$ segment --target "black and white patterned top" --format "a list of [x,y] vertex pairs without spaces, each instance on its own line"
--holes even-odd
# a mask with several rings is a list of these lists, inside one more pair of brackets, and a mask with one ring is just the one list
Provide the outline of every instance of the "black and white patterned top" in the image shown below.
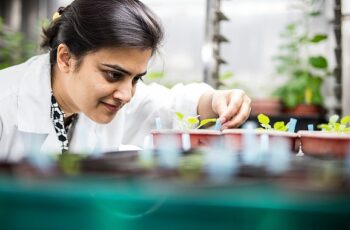
[[69,119],[68,124],[66,120],[66,126],[65,124],[64,117],[65,113],[62,111],[57,102],[53,94],[52,93],[51,100],[51,116],[54,126],[56,132],[58,137],[58,139],[61,143],[61,147],[62,153],[67,152],[69,149],[69,143],[71,139],[76,121],[77,119],[77,114],[72,115]]

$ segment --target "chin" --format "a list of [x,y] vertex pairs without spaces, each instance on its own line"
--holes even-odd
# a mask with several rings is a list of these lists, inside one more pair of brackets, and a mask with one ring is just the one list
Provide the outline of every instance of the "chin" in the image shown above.
[[95,122],[99,124],[107,124],[109,123],[114,119],[115,115],[113,116],[102,116],[92,117],[91,119]]

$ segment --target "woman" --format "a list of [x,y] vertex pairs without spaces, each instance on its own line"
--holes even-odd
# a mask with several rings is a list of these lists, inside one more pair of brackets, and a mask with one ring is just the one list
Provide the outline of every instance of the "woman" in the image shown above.
[[250,99],[240,90],[216,91],[204,84],[179,85],[170,90],[155,84],[147,86],[140,81],[147,71],[148,62],[156,52],[163,37],[162,29],[155,15],[143,4],[136,0],[75,0],[65,8],[60,8],[49,28],[44,29],[44,40],[41,47],[49,49],[49,53],[34,57],[25,63],[0,71],[0,157],[9,160],[18,160],[30,152],[34,145],[41,151],[46,153],[70,151],[79,152],[90,152],[97,149],[114,149],[122,144],[142,145],[143,138],[154,128],[154,118],[160,117],[164,126],[168,127],[172,125],[174,110],[191,115],[199,114],[201,119],[212,117],[220,117],[224,128],[236,127],[246,120],[250,111]]

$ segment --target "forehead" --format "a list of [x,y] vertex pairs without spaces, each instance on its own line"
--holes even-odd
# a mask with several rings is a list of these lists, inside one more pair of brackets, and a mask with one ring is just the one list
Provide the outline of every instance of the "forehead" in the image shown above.
[[144,72],[147,68],[148,63],[152,56],[152,49],[130,48],[104,48],[97,51],[85,55],[82,61],[88,66],[97,65],[101,65],[105,64],[110,65],[117,65],[127,70],[132,73],[137,73]]

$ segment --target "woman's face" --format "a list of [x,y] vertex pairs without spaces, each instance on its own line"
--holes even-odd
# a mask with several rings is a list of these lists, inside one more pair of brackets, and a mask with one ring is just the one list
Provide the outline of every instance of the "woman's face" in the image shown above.
[[68,99],[73,104],[72,107],[83,113],[93,120],[98,123],[109,123],[115,116],[122,106],[129,102],[135,93],[136,84],[146,72],[148,63],[152,55],[152,49],[126,48],[110,48],[106,49],[102,49],[96,52],[90,53],[84,56],[79,67],[75,71],[70,71],[66,83]]

